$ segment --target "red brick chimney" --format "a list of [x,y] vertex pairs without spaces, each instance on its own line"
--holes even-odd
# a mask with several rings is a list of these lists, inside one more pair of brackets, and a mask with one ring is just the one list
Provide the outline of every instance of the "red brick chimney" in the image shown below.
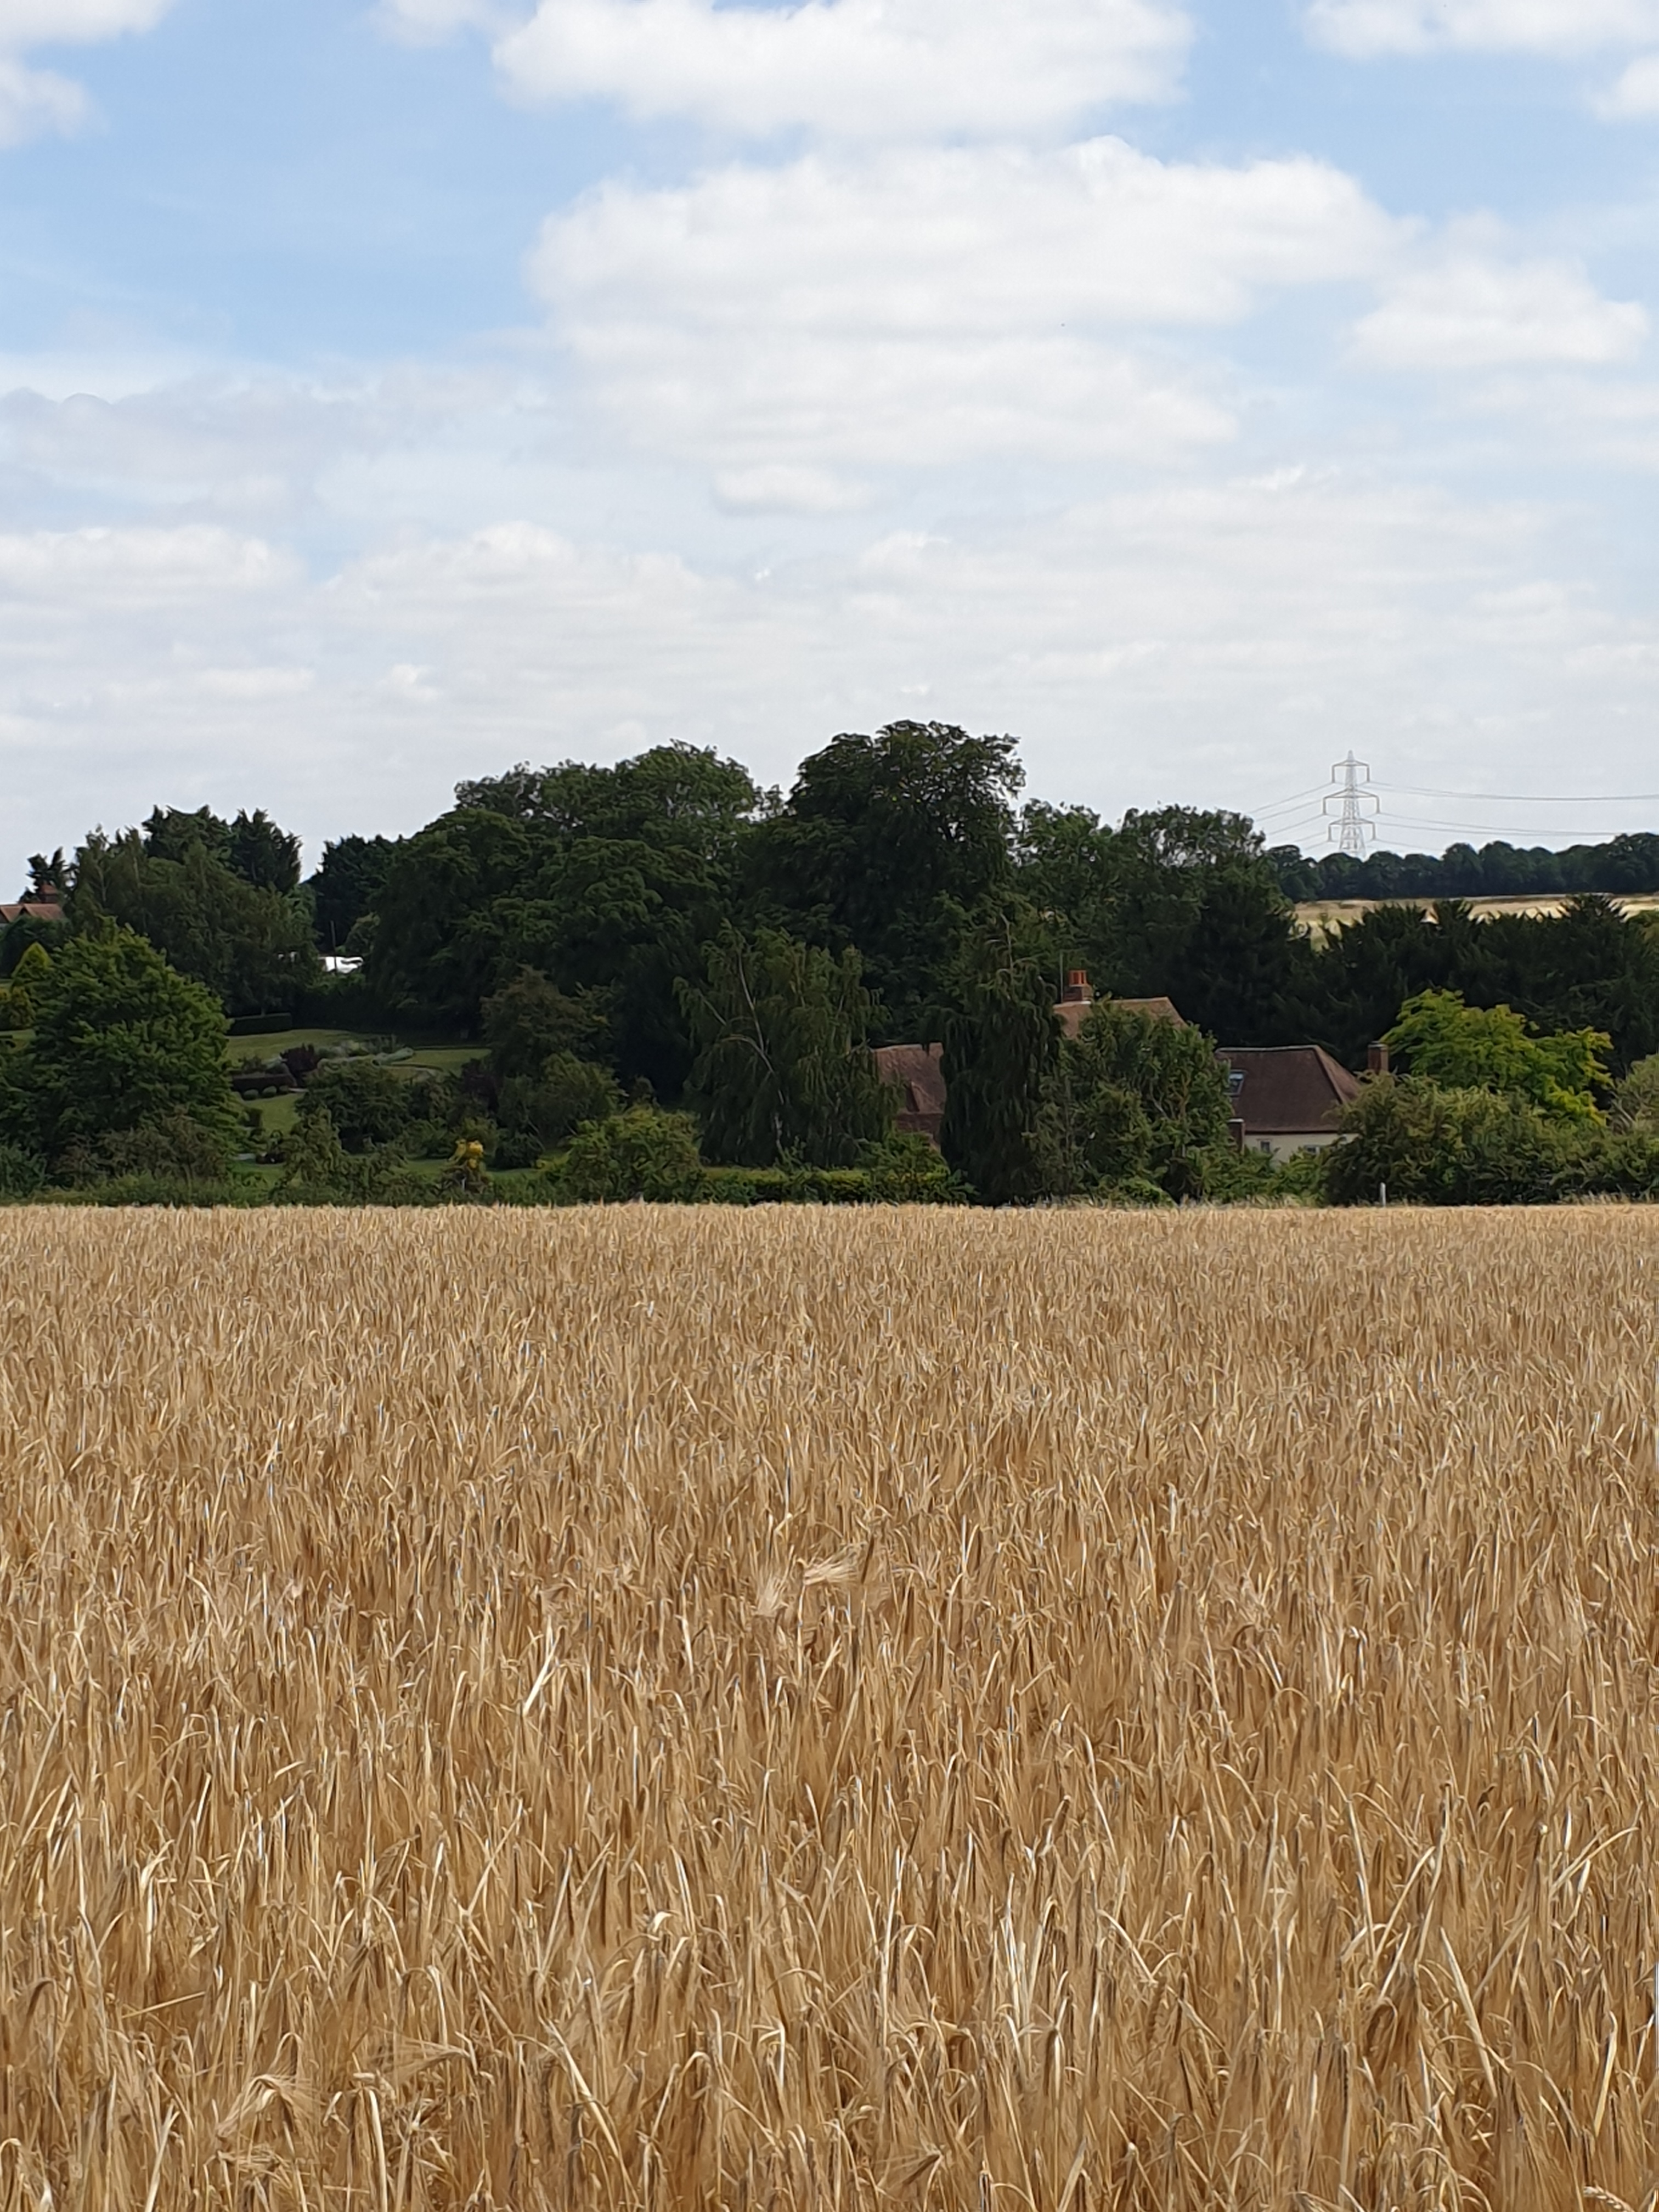
[[1061,1004],[1089,1004],[1092,1002],[1092,994],[1086,971],[1079,969],[1066,971],[1061,998]]
[[1368,1047],[1366,1060],[1367,1073],[1374,1076],[1386,1075],[1389,1071],[1389,1057],[1387,1044],[1378,1040]]

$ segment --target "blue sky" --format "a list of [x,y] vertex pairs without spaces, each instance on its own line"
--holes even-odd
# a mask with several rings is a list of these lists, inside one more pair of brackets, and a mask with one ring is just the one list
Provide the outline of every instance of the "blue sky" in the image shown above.
[[[1017,733],[1036,793],[1095,805],[1231,804],[1317,848],[1316,787],[1352,745],[1384,787],[1386,842],[1437,847],[1466,830],[1548,842],[1659,823],[1651,730],[1659,701],[1659,571],[1649,518],[1659,461],[1659,0],[820,0],[791,9],[654,0],[0,0],[0,865],[169,804],[266,805],[307,837],[417,824],[459,779],[519,758],[612,757],[670,737],[718,744],[777,781],[835,731],[916,714]],[[1419,789],[1556,798],[1429,799]]]

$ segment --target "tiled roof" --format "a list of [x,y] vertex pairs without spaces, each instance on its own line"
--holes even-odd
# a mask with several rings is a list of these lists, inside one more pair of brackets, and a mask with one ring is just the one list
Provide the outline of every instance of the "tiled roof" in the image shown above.
[[1332,1129],[1343,1107],[1359,1094],[1358,1080],[1319,1046],[1306,1045],[1274,1048],[1219,1048],[1217,1060],[1244,1079],[1234,1099],[1233,1112],[1244,1121],[1246,1136],[1327,1133]]
[[1107,1004],[1155,1019],[1167,1020],[1179,1026],[1187,1026],[1182,1017],[1167,995],[1156,997],[1102,1000],[1086,999],[1065,1000],[1055,1006],[1054,1010],[1067,1037],[1075,1039],[1085,1020],[1100,1006]]
[[946,1102],[946,1088],[941,1066],[941,1048],[939,1045],[901,1044],[876,1048],[874,1055],[882,1082],[900,1089],[901,1103],[896,1116],[897,1128],[925,1135],[937,1143],[942,1127]]

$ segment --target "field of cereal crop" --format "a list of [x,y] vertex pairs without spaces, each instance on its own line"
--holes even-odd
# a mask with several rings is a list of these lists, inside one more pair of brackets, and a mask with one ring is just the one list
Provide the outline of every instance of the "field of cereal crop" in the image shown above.
[[0,1213],[0,2208],[94,2212],[422,2208],[1644,2208],[1659,2189],[1659,1498],[1654,1431],[1659,1223],[1650,1212],[1119,1214],[624,1208],[587,1213]]

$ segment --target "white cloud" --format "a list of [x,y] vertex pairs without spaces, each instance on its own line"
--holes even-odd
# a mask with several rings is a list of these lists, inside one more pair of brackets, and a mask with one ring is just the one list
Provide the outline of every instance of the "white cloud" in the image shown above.
[[97,42],[125,33],[148,31],[168,11],[174,0],[0,0],[0,148],[14,147],[46,134],[70,135],[84,125],[92,110],[82,87],[52,72],[29,69],[17,58],[22,52],[41,45]]
[[1659,54],[1646,54],[1631,62],[1611,88],[1596,101],[1597,111],[1609,119],[1640,119],[1659,115]]
[[1640,304],[1603,300],[1580,270],[1560,261],[1532,260],[1505,264],[1481,255],[1454,252],[1438,262],[1408,270],[1389,286],[1379,307],[1355,325],[1355,347],[1360,359],[1385,368],[1450,371],[1513,368],[1527,364],[1594,366],[1626,360],[1640,348],[1649,324]]
[[1356,58],[1425,53],[1441,49],[1569,55],[1613,46],[1644,44],[1659,37],[1659,0],[1313,0],[1305,21],[1315,41]]
[[870,488],[823,469],[775,464],[755,468],[725,471],[715,478],[715,493],[719,504],[732,513],[830,514],[855,511],[870,504]]
[[1582,581],[1556,573],[1552,516],[1309,470],[1121,495],[1019,523],[873,534],[848,552],[779,562],[758,574],[568,538],[529,522],[389,543],[319,581],[256,538],[205,530],[17,534],[0,538],[0,777],[13,850],[70,841],[91,823],[137,819],[155,802],[268,805],[313,841],[351,828],[409,829],[443,806],[453,780],[520,757],[608,757],[676,736],[718,744],[775,779],[838,728],[868,727],[920,700],[941,718],[1019,732],[1036,790],[1117,810],[1170,798],[1249,805],[1304,782],[1339,720],[1346,742],[1396,765],[1452,741],[1473,785],[1487,769],[1525,778],[1571,744],[1586,769],[1627,789],[1659,703],[1659,627],[1611,613]]
[[896,149],[852,161],[814,155],[775,169],[730,166],[677,191],[609,185],[545,226],[532,275],[603,404],[636,442],[738,471],[945,464],[1016,453],[1065,459],[1176,453],[1229,434],[1231,417],[1198,378],[1168,362],[1154,367],[1126,349],[1125,333],[1146,327],[1209,325],[1240,319],[1267,290],[1363,276],[1379,268],[1405,235],[1344,174],[1310,159],[1262,162],[1243,168],[1161,163],[1110,137],[1044,154],[1006,149]]
[[90,109],[81,87],[55,73],[32,70],[0,52],[0,147],[13,147],[48,133],[70,135],[83,125]]
[[496,0],[382,0],[377,14],[382,27],[395,37],[414,44],[436,43],[458,31],[471,28],[503,34],[516,25],[516,18]]
[[1166,0],[811,0],[784,9],[712,5],[712,0],[543,0],[532,20],[497,44],[497,65],[520,96],[544,100],[611,99],[637,117],[684,116],[726,132],[764,135],[797,127],[837,137],[910,139],[960,134],[1006,137],[1060,130],[1109,101],[1158,100],[1171,92],[1191,34],[1186,13]]
[[129,32],[143,32],[154,27],[169,10],[175,0],[0,0],[0,48],[14,51],[46,44],[99,42]]

